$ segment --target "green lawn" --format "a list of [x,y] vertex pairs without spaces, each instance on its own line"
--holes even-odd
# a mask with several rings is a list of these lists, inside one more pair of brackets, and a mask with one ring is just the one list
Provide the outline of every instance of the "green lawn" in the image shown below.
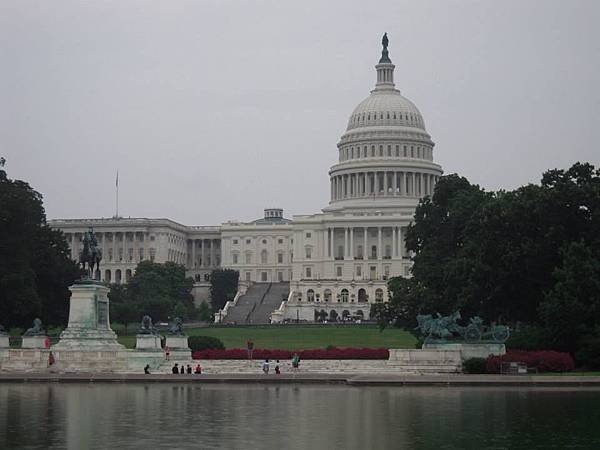
[[[409,332],[395,328],[388,328],[382,332],[375,326],[345,326],[326,325],[322,326],[266,326],[244,327],[215,327],[188,329],[185,330],[188,335],[202,335],[216,337],[222,341],[226,348],[245,348],[248,339],[253,339],[256,348],[262,348],[292,350],[323,348],[328,346],[345,347],[388,348],[414,348],[416,340]],[[135,344],[135,336],[120,336],[118,341],[129,348],[133,348]]]

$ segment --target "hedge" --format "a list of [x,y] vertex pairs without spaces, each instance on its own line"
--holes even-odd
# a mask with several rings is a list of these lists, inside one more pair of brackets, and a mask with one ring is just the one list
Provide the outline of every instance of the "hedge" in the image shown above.
[[[254,349],[253,354],[253,359],[257,360],[268,359],[282,360],[291,359],[296,352],[300,356],[301,360],[348,360],[352,359],[371,360],[385,360],[389,358],[389,353],[388,349],[382,348],[377,349],[367,348],[332,348],[328,349],[311,349],[295,351],[268,349]],[[193,358],[202,360],[215,359],[220,359],[239,360],[248,359],[248,353],[246,349],[227,349],[223,350],[213,349],[193,352]]]
[[574,361],[570,354],[561,352],[551,351],[531,351],[509,350],[505,355],[497,356],[492,355],[487,358],[486,365],[486,371],[489,373],[500,373],[501,363],[506,362],[520,362],[526,364],[528,368],[535,368],[540,372],[567,372],[573,370],[575,366]]

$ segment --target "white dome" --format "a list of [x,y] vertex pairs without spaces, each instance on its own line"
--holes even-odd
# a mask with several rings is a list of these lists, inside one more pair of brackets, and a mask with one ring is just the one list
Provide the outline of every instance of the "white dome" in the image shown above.
[[394,89],[388,89],[384,90],[375,90],[355,108],[349,119],[347,131],[357,128],[363,127],[384,126],[399,126],[416,128],[425,131],[425,125],[421,114],[415,105],[409,100],[400,94],[400,92]]

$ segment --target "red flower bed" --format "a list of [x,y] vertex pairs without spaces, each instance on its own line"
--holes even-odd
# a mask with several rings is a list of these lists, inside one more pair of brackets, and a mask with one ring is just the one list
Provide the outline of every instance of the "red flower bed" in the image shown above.
[[489,373],[500,373],[501,363],[506,362],[520,362],[525,364],[531,368],[536,368],[540,372],[566,372],[574,369],[574,361],[570,354],[553,351],[531,351],[509,350],[505,355],[499,356],[488,356],[486,363],[486,371]]
[[[378,349],[364,348],[333,348],[331,349],[311,349],[298,351],[300,358],[304,360],[312,360],[367,359],[372,360],[389,359],[389,349],[382,348]],[[208,350],[197,351],[193,353],[193,358],[202,360],[213,359],[221,359],[240,360],[248,358],[248,354],[246,349],[206,349]],[[267,349],[255,349],[253,352],[253,359],[259,360],[266,359],[284,360],[292,358],[295,352],[285,350]]]

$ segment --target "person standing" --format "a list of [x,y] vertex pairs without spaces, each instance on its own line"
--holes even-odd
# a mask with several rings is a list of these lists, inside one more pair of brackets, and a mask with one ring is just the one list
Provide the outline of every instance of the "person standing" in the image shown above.
[[186,370],[187,374],[192,374],[192,369],[191,365],[188,364]]
[[170,348],[167,346],[165,346],[165,360],[168,361],[170,360]]
[[263,363],[262,365],[262,369],[264,373],[264,374],[268,375],[269,371],[269,361],[267,358]]
[[248,359],[251,360],[253,359],[253,354],[254,344],[252,340],[253,339],[248,339],[247,344]]
[[280,364],[279,360],[276,360],[275,373],[275,374],[279,375],[281,373],[280,369],[280,365],[278,364]]
[[298,354],[299,353],[294,353],[292,360],[292,366],[295,372],[299,369],[299,366],[300,358]]
[[182,364],[180,368],[180,374],[185,374],[185,368],[183,364]]

